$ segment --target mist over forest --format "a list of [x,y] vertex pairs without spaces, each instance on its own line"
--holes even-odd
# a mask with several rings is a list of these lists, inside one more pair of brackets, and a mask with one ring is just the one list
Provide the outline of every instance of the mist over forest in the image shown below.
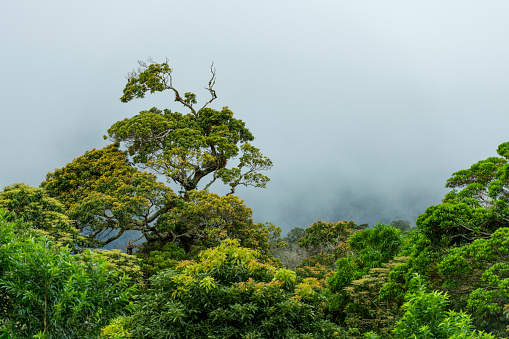
[[[507,63],[509,52],[505,39],[509,26],[504,14],[509,6],[501,0],[484,4],[473,1],[411,3],[401,0],[368,3],[323,1],[316,3],[293,2],[240,4],[223,1],[218,2],[164,3],[150,0],[147,6],[104,4],[92,1],[82,5],[53,1],[51,6],[27,0],[9,4],[1,14],[0,42],[6,51],[0,57],[5,66],[0,94],[0,155],[5,165],[0,172],[0,188],[20,181],[37,187],[49,172],[62,167],[88,150],[102,148],[108,143],[101,138],[112,123],[154,106],[182,111],[181,107],[162,93],[150,94],[146,99],[125,104],[119,101],[126,73],[148,57],[160,62],[168,57],[179,89],[196,93],[199,103],[206,99],[210,65],[213,61],[217,71],[215,108],[227,106],[249,127],[255,137],[254,145],[273,161],[274,166],[267,174],[271,179],[265,190],[238,189],[237,194],[253,209],[255,221],[275,223],[287,232],[294,227],[306,227],[316,220],[350,220],[371,224],[400,219],[412,221],[431,204],[439,203],[445,193],[444,184],[454,172],[495,154],[493,149],[506,140],[509,104],[507,97],[509,70]],[[189,25],[187,17],[175,13],[193,13],[195,25]],[[220,186],[212,186],[213,191],[221,192]],[[150,33],[138,27],[152,27]]]
[[275,1],[117,1],[18,0],[4,3],[0,12],[1,75],[0,100],[0,337],[45,339],[210,338],[253,339],[356,339],[459,338],[486,339],[509,338],[509,95],[508,1],[459,0]]

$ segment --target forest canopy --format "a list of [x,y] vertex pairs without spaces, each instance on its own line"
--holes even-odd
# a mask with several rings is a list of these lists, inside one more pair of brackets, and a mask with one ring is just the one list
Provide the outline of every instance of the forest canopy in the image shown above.
[[[147,62],[129,74],[120,100],[126,103],[150,93],[165,92],[186,111],[182,113],[153,107],[114,123],[106,132],[110,145],[80,154],[66,165],[47,174],[39,188],[16,182],[0,191],[0,338],[387,338],[509,338],[509,176],[509,142],[498,145],[498,157],[489,157],[453,174],[446,184],[451,190],[438,205],[431,206],[412,223],[406,219],[368,225],[345,220],[317,221],[305,228],[295,227],[282,239],[280,228],[270,223],[254,223],[252,210],[236,195],[238,186],[265,188],[270,179],[264,174],[273,164],[253,144],[254,136],[229,107],[214,110],[216,71],[213,65],[206,89],[210,96],[201,106],[194,92],[180,93],[173,85],[172,70],[167,63]],[[134,230],[140,235],[118,250],[104,248]],[[216,181],[228,187],[224,195],[209,191]]]

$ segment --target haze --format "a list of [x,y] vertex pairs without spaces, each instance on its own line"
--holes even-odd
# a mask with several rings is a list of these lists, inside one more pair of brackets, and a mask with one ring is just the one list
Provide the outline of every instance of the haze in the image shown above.
[[38,186],[48,172],[63,166],[88,150],[107,145],[102,137],[114,122],[154,106],[185,112],[168,92],[123,104],[119,101],[127,72],[149,56],[161,63],[167,56],[174,71],[174,84],[182,92],[196,92],[200,103],[209,99],[204,87],[209,79],[211,61],[217,69],[216,91],[219,97],[210,107],[229,106],[256,136],[255,144],[275,163],[267,189],[240,189],[237,193],[254,211],[255,221],[272,221],[286,232],[294,227],[306,227],[315,220],[353,220],[360,224],[405,219],[412,221],[430,205],[439,203],[445,192],[444,183],[452,173],[495,154],[499,143],[508,141],[509,76],[508,1],[336,1],[92,1],[18,1],[5,3],[0,14],[0,60],[3,66],[0,87],[0,188],[16,182]]

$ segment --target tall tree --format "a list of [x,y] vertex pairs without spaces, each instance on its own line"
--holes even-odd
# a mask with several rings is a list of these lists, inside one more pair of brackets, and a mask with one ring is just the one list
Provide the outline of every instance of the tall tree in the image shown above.
[[118,149],[118,144],[113,144],[102,149],[89,151],[74,160],[62,168],[47,174],[46,179],[41,185],[50,195],[57,198],[67,206],[67,214],[81,230],[92,238],[102,240],[105,245],[117,239],[127,230],[134,230],[141,231],[148,240],[157,237],[157,231],[151,224],[162,214],[177,204],[172,190],[156,180],[156,176],[146,172],[141,172],[130,164],[126,154]]
[[[199,110],[195,109],[196,97],[193,93],[186,92],[183,99],[173,86],[171,70],[166,62],[161,64],[153,63],[149,65],[142,63],[140,69],[130,74],[121,101],[127,102],[135,98],[143,98],[145,93],[169,90],[175,92],[175,100],[184,105],[190,112],[185,114],[154,108],[117,122],[107,132],[113,143],[102,149],[89,151],[66,166],[47,175],[46,181],[41,184],[51,196],[60,199],[67,207],[69,216],[79,228],[93,238],[100,238],[105,244],[116,240],[127,230],[141,231],[148,242],[155,243],[174,242],[188,252],[199,246],[210,247],[227,238],[241,239],[241,244],[268,252],[269,242],[280,238],[280,229],[270,224],[253,224],[252,211],[233,195],[238,185],[264,187],[270,179],[259,172],[270,168],[273,163],[248,142],[255,139],[242,121],[233,117],[233,112],[226,107],[219,111],[206,107],[217,97],[213,88],[215,81],[215,69],[211,67],[212,75],[207,88],[212,97]],[[230,186],[230,192],[225,196],[209,193],[208,189],[217,179]],[[170,187],[158,181],[156,175],[164,175],[168,182],[179,184],[180,190],[176,195]],[[127,147],[125,152],[120,149],[121,145]]]
[[418,228],[433,242],[447,247],[452,244],[463,244],[471,242],[476,239],[487,239],[499,228],[509,226],[509,142],[499,145],[497,151],[500,157],[492,157],[475,163],[468,169],[455,172],[447,182],[446,187],[454,189],[445,196],[442,204],[429,207],[424,214],[420,215],[417,221]]
[[[129,74],[121,101],[128,102],[136,98],[143,98],[146,92],[153,92],[173,91],[176,101],[182,104],[189,112],[185,114],[154,108],[144,111],[133,117],[116,122],[108,131],[108,135],[111,140],[125,145],[135,164],[140,165],[166,177],[168,181],[180,185],[182,195],[187,201],[189,192],[196,189],[201,181],[206,177],[210,178],[203,187],[207,188],[218,179],[230,186],[230,194],[234,193],[238,185],[264,187],[270,179],[259,171],[271,169],[272,161],[261,154],[259,150],[249,143],[254,137],[241,120],[233,117],[233,112],[227,107],[217,110],[207,107],[217,96],[214,87],[216,76],[215,68],[211,67],[212,76],[206,88],[212,96],[199,110],[194,107],[197,102],[195,93],[186,92],[183,98],[173,84],[172,71],[167,62],[146,64],[140,61],[140,69]],[[233,162],[237,165],[230,166]]]

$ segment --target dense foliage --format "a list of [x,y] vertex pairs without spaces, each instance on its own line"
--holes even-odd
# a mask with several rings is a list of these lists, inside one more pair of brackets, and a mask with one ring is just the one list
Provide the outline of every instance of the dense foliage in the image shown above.
[[5,216],[11,220],[22,220],[25,224],[29,224],[34,231],[41,235],[46,235],[60,245],[68,245],[72,247],[82,245],[93,245],[93,242],[87,240],[74,225],[73,221],[67,217],[66,212],[65,205],[57,199],[52,198],[42,189],[29,186],[21,183],[6,186],[0,193],[0,208],[10,212]]
[[240,247],[238,241],[227,240],[217,247],[201,252],[196,262],[183,262],[174,268],[163,271],[151,279],[151,287],[136,300],[133,314],[127,321],[131,336],[137,338],[339,338],[341,330],[338,326],[324,319],[323,310],[323,298],[320,294],[320,287],[311,278],[296,285],[295,273],[286,269],[279,269],[264,260],[257,251]]
[[86,338],[99,334],[102,327],[117,315],[125,313],[124,309],[129,303],[129,297],[135,286],[129,285],[127,276],[111,268],[109,262],[100,255],[89,252],[85,255],[72,255],[69,249],[55,246],[47,237],[24,236],[16,233],[17,224],[6,222],[6,212],[0,212],[0,280],[2,321],[0,323],[0,332],[5,337],[28,338],[36,335],[40,338]]

